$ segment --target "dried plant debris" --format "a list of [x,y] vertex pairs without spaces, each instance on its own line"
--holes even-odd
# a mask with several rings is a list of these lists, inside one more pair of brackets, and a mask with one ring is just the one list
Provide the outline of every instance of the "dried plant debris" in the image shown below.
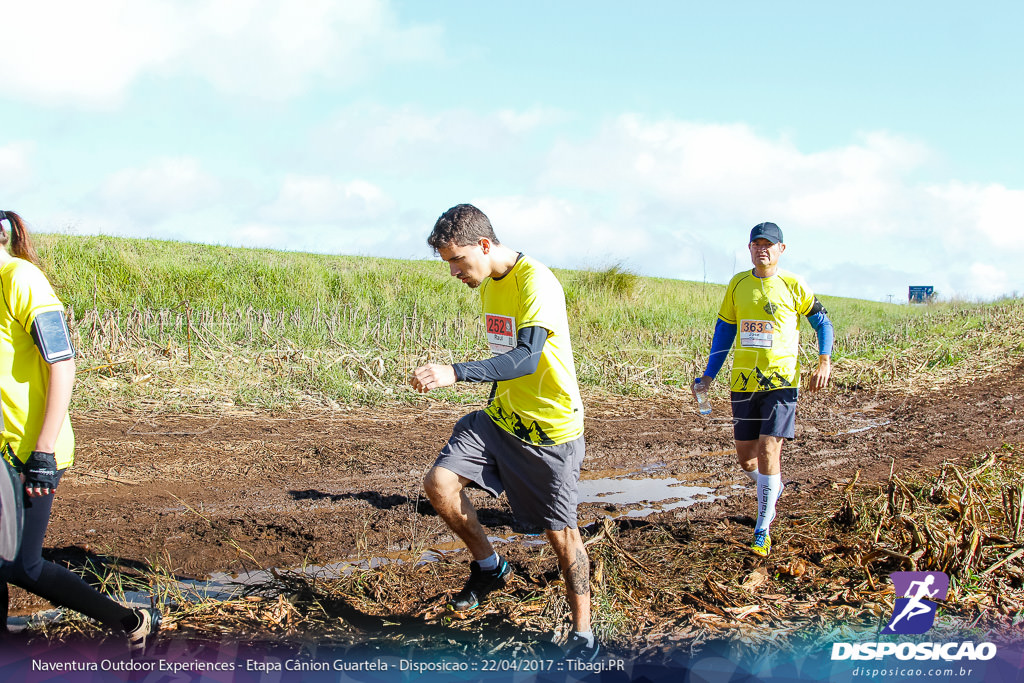
[[[608,519],[583,531],[590,558],[595,630],[611,652],[657,659],[683,647],[695,652],[709,641],[731,640],[737,649],[798,648],[829,634],[881,629],[892,612],[895,595],[887,574],[900,570],[945,571],[951,578],[949,595],[941,605],[936,629],[962,632],[972,629],[990,639],[1013,638],[1024,615],[1024,511],[1024,444],[1010,444],[966,464],[946,463],[925,477],[891,475],[880,484],[862,485],[856,477],[835,484],[817,499],[796,498],[775,522],[773,554],[766,561],[745,551],[750,520],[693,521]],[[198,599],[173,587],[180,585],[171,574],[154,569],[110,585],[125,568],[106,568],[105,580],[116,592],[148,586],[167,613],[166,628],[194,639],[229,637],[256,642],[357,644],[479,656],[550,653],[552,641],[566,637],[570,615],[552,552],[542,547],[509,549],[515,575],[505,590],[492,594],[481,607],[467,614],[446,613],[441,606],[464,579],[465,561],[424,551],[422,562],[398,562],[330,577],[311,572],[269,572],[266,582],[249,586],[234,600]],[[31,633],[54,640],[98,631],[95,625],[70,613],[58,621],[36,624]]]

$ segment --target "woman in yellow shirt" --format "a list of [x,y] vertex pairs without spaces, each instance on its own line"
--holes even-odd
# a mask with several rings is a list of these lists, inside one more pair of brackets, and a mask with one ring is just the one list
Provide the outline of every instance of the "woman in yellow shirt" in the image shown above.
[[0,309],[0,398],[2,402],[3,431],[0,440],[0,454],[20,475],[24,486],[22,535],[20,548],[12,561],[0,563],[0,634],[7,632],[8,584],[14,584],[59,605],[73,609],[112,628],[123,630],[128,636],[132,654],[142,654],[154,640],[161,620],[156,610],[126,608],[91,587],[82,578],[61,566],[42,559],[42,546],[56,490],[63,474],[74,460],[74,436],[67,413],[76,369],[70,336],[64,316],[64,308],[42,270],[22,218],[12,211],[0,211],[0,282],[4,302]]

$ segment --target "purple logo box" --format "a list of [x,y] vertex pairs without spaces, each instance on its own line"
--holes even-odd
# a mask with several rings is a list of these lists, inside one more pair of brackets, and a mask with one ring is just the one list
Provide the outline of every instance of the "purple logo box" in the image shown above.
[[896,599],[892,618],[882,632],[884,634],[923,634],[933,626],[937,607],[935,600],[944,600],[948,594],[949,578],[944,572],[893,572],[891,576],[895,590]]

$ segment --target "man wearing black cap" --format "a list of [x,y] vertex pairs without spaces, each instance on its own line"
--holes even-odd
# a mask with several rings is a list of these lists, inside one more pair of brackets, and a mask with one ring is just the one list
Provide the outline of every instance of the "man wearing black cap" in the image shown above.
[[694,384],[694,391],[706,391],[723,365],[730,348],[736,345],[730,383],[736,452],[741,469],[757,484],[758,514],[751,551],[762,556],[768,556],[771,546],[769,527],[775,516],[776,503],[783,489],[780,472],[780,458],[783,440],[793,438],[796,408],[800,378],[798,315],[806,316],[817,334],[819,358],[817,367],[808,378],[807,390],[816,391],[825,387],[830,377],[833,328],[826,311],[802,278],[777,266],[786,248],[780,228],[775,223],[763,222],[752,229],[748,246],[754,268],[735,275],[729,283],[719,312],[706,371]]

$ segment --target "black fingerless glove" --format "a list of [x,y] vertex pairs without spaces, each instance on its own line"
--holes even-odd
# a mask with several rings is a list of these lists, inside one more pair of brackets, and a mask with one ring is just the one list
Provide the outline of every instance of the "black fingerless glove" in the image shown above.
[[59,480],[55,454],[38,451],[33,451],[24,466],[25,488],[56,489]]

